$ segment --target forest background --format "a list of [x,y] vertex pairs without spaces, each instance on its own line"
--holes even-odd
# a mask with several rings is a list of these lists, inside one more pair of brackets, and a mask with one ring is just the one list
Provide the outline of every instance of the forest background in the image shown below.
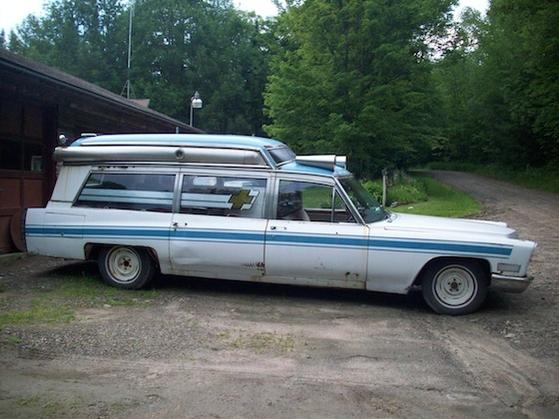
[[10,34],[0,33],[0,47],[58,68],[120,94],[127,78],[128,23],[132,4],[134,11],[131,78],[134,97],[151,99],[151,108],[187,122],[192,93],[199,90],[205,107],[196,113],[195,125],[208,132],[271,136],[287,143],[298,153],[347,154],[351,169],[362,177],[376,177],[382,168],[406,168],[436,161],[439,167],[479,169],[493,167],[493,172],[535,174],[539,182],[559,182],[559,2],[552,0],[491,0],[487,16],[467,8],[457,22],[451,15],[457,0],[277,0],[278,16],[266,19],[237,9],[230,0],[50,0],[40,18],[30,15]]

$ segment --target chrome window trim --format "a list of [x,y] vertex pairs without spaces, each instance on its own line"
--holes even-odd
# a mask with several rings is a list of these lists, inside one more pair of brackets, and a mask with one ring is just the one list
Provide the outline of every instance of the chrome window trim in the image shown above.
[[75,207],[80,208],[76,206],[76,202],[77,202],[82,192],[82,191],[85,187],[90,176],[94,173],[94,169],[92,167],[87,174],[82,181],[82,182],[77,192],[72,201],[71,207],[73,208]]
[[185,174],[180,171],[179,171],[176,176],[175,181],[173,197],[172,212],[174,218],[174,214],[176,214],[180,212],[180,200],[182,188],[183,179],[184,175]]
[[267,161],[268,166],[274,169],[277,168],[277,164],[269,152],[266,148],[260,148],[260,152],[266,163]]
[[278,164],[277,163],[277,168],[279,168],[290,163],[292,163],[296,161],[293,159],[291,160],[285,161]]

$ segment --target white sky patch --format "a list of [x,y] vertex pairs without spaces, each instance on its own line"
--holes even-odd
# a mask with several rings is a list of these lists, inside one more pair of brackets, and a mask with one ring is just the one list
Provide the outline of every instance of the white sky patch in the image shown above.
[[460,0],[459,4],[454,13],[455,21],[459,17],[461,13],[466,7],[470,7],[477,10],[481,11],[484,16],[489,8],[489,0]]
[[[19,24],[29,14],[41,15],[44,4],[46,0],[0,0],[0,30],[3,29],[7,34]],[[234,0],[234,4],[239,8],[246,11],[253,11],[257,14],[266,17],[277,15],[277,10],[271,0]],[[463,8],[468,6],[479,10],[484,13],[487,11],[489,0],[461,0],[457,9],[456,13],[460,13]]]
[[255,12],[255,14],[265,17],[269,17],[277,15],[277,9],[275,5],[269,0],[233,0],[236,7],[242,10]]
[[16,29],[16,26],[21,23],[26,16],[30,14],[40,15],[42,12],[44,0],[0,0],[0,30],[4,30],[7,36],[12,29]]

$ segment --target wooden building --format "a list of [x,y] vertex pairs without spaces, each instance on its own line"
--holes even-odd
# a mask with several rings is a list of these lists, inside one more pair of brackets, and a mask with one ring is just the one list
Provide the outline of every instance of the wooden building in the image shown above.
[[22,248],[21,237],[21,219],[24,208],[44,206],[50,197],[56,178],[56,167],[51,157],[59,135],[64,134],[71,140],[77,138],[84,132],[101,133],[171,133],[175,132],[196,133],[201,132],[184,123],[157,112],[69,74],[19,56],[0,48],[0,254]]

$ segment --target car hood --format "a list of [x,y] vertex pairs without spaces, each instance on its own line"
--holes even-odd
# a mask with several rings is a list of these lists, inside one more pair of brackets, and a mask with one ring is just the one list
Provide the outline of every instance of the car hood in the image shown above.
[[512,238],[516,238],[517,234],[515,230],[508,227],[506,223],[500,222],[465,219],[457,219],[441,217],[427,216],[397,213],[392,213],[389,219],[384,222],[384,230],[395,231],[426,232],[434,233],[438,232],[443,233],[459,233],[481,235],[498,236]]

